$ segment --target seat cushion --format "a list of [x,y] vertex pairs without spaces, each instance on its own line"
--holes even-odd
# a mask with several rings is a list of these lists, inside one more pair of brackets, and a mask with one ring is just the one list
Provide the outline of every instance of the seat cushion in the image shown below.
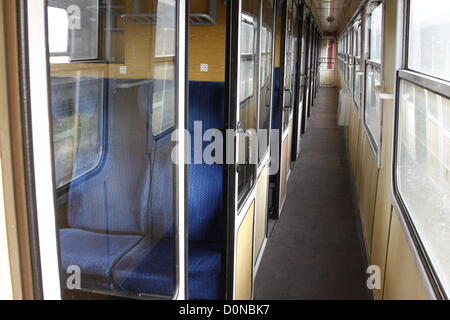
[[90,232],[78,229],[59,229],[62,274],[65,285],[67,277],[66,271],[69,266],[78,266],[81,270],[81,284],[82,288],[105,290],[111,289],[111,270],[114,264],[143,238],[139,236],[131,235],[114,235]]
[[[131,292],[165,296],[173,296],[174,288],[174,241],[168,238],[164,239],[155,245],[151,245],[151,239],[147,238],[142,241],[119,261],[114,268],[113,273],[113,279],[115,286],[119,289]],[[221,246],[217,244],[208,244],[189,242],[189,261],[188,265],[189,289],[189,299],[218,299],[220,291],[221,267]]]

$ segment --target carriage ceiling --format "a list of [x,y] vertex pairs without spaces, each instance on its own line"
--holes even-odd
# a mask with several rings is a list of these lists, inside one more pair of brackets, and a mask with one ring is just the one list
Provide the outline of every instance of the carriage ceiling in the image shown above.
[[340,33],[350,19],[354,12],[361,2],[361,0],[308,0],[309,4],[319,24],[322,31],[325,35],[335,35]]

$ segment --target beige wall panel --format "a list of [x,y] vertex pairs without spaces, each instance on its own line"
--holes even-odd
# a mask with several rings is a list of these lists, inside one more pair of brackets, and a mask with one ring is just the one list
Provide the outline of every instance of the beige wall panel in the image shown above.
[[[388,243],[389,239],[389,232],[391,220],[392,205],[390,196],[391,182],[391,155],[392,135],[393,101],[385,101],[383,106],[384,110],[383,117],[383,137],[389,137],[389,139],[384,139],[382,146],[382,150],[381,167],[379,175],[377,195],[374,216],[374,221],[372,241],[372,245],[371,264],[380,266],[382,274],[382,279],[384,279]],[[374,294],[376,299],[382,299],[383,290],[375,290]]]
[[372,151],[368,141],[366,141],[363,151],[364,155],[363,159],[364,159],[363,165],[361,169],[361,176],[364,177],[362,187],[362,191],[360,200],[361,204],[361,212],[364,228],[363,227],[366,243],[366,247],[369,258],[371,255],[373,229],[375,205],[377,193],[378,179],[378,175],[379,171]]
[[289,140],[287,135],[287,137],[283,140],[282,147],[281,163],[280,180],[280,188],[279,203],[281,206],[286,197],[287,191],[287,179],[288,169],[287,156],[289,148],[288,145]]
[[[225,82],[225,63],[226,31],[226,4],[222,1],[217,1],[217,9],[216,24],[212,26],[190,26],[189,32],[189,80],[198,81],[210,81]],[[206,13],[209,5],[209,0],[196,0],[191,2],[191,6],[190,11],[194,13]],[[200,64],[209,64],[209,72],[200,72]]]
[[355,170],[355,186],[357,197],[361,200],[362,187],[364,180],[364,176],[362,173],[362,169],[364,161],[364,157],[366,156],[363,151],[365,150],[365,144],[368,143],[367,138],[365,134],[363,124],[360,124],[359,129],[357,134],[356,149],[356,158],[354,172]]
[[[390,195],[391,185],[391,164],[394,104],[393,100],[383,100],[383,121],[382,134],[383,138],[381,150],[381,167],[379,175],[378,187],[374,219],[372,242],[371,264],[378,265],[381,269],[382,280],[384,279],[391,218],[392,207]],[[395,89],[396,72],[395,67],[395,55],[391,53],[396,51],[396,24],[397,0],[389,0],[385,2],[385,30],[384,49],[385,53],[384,57],[384,70],[385,92],[393,93]],[[375,299],[382,299],[383,295],[383,290],[374,290]]]
[[249,300],[252,298],[253,276],[253,230],[255,206],[253,202],[246,214],[246,215],[238,231],[237,238],[236,252],[235,295],[235,300]]
[[423,300],[428,299],[426,292],[418,271],[415,260],[412,255],[399,220],[397,214],[393,210],[389,243],[386,269],[386,273],[383,298],[387,300]]
[[262,171],[258,179],[256,187],[255,219],[255,247],[254,262],[255,264],[258,257],[263,244],[264,240],[266,236],[267,214],[268,188],[269,177],[268,172],[269,165],[268,163]]
[[[4,201],[3,194],[3,183],[2,174],[0,174],[0,261],[3,261],[0,264],[0,300],[13,300],[13,295],[12,278],[9,260],[8,240],[7,233],[6,221]],[[1,157],[0,158],[0,173],[2,172]]]
[[292,171],[291,170],[292,149],[293,133],[293,121],[292,119],[289,123],[288,130],[289,130],[288,139],[288,149],[286,161],[287,163],[288,172]]

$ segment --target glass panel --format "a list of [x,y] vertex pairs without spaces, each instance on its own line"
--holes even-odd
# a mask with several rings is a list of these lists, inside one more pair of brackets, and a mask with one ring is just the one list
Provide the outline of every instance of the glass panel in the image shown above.
[[381,62],[382,50],[382,25],[383,11],[383,7],[380,3],[373,11],[371,15],[370,24],[370,60],[374,61]]
[[421,1],[413,0],[409,2],[411,6],[410,15],[409,64],[409,68],[446,80],[450,80],[450,1],[446,0],[437,0]]
[[396,166],[399,191],[427,253],[440,279],[446,290],[450,290],[450,258],[448,254],[450,241],[450,104],[450,100],[406,81],[402,80],[400,87],[399,124]]
[[377,87],[381,85],[381,75],[379,69],[368,64],[366,70],[367,71],[366,78],[366,91],[365,114],[365,121],[370,133],[374,143],[378,149],[381,137],[381,101],[378,96],[378,91]]
[[355,51],[354,72],[354,91],[353,93],[355,102],[357,107],[359,108],[361,103],[362,91],[362,84],[364,73],[362,67],[361,59],[362,53],[362,41],[361,22],[357,21],[355,24],[355,48],[354,53]]
[[[293,89],[295,73],[295,55],[296,51],[295,49],[296,39],[294,36],[294,25],[293,13],[294,15],[293,1],[287,1],[288,10],[287,15],[286,30],[285,53],[285,73],[284,84],[285,96],[290,96],[290,106],[292,107],[293,105],[295,93]],[[284,108],[283,113],[283,130],[286,130],[289,124],[290,116],[294,108],[288,108]]]
[[354,93],[354,99],[357,107],[359,108],[361,104],[362,90],[362,83],[364,76],[363,67],[362,69],[361,59],[357,58],[356,60],[355,58],[355,72]]
[[[97,1],[50,0],[48,10],[50,57],[51,109],[52,113],[57,204],[56,218],[58,226],[60,263],[63,297],[67,299],[106,298],[113,296],[138,298],[146,295],[172,297],[175,291],[175,272],[176,268],[174,226],[176,216],[173,193],[174,187],[174,166],[171,161],[172,146],[171,135],[174,128],[175,110],[175,66],[176,0],[115,1],[113,6],[106,4],[98,6]],[[111,28],[101,28],[102,49],[93,56],[90,44],[96,33],[97,20],[106,21]],[[54,31],[51,26],[67,22],[63,10],[74,29]],[[71,22],[71,12],[75,12],[76,19]],[[67,55],[64,60],[54,54]],[[92,60],[80,62],[78,58]],[[120,30],[111,26],[121,26]]]
[[48,0],[49,43],[50,53],[53,62],[65,62],[77,60],[90,60],[98,58],[99,40],[99,7],[98,0]]
[[268,150],[269,140],[270,116],[272,91],[271,82],[272,78],[273,40],[273,29],[274,7],[274,0],[264,0],[263,3],[262,30],[261,28],[261,53],[260,76],[261,81],[259,113],[259,129],[267,130],[266,141],[263,145],[261,140],[259,146],[259,153],[260,157],[264,156]]
[[350,57],[348,69],[348,87],[351,93],[352,91],[353,93],[353,79],[354,75],[353,56],[353,28],[350,28],[349,33],[349,39],[350,49],[349,53]]
[[242,0],[241,30],[240,49],[241,54],[240,75],[240,107],[239,105],[240,121],[239,126],[243,131],[239,138],[241,143],[239,152],[238,183],[239,207],[243,203],[255,182],[255,164],[249,164],[251,156],[249,150],[251,134],[256,134],[257,124],[257,96],[259,85],[257,80],[258,70],[258,60],[257,43],[258,39],[257,35],[259,31],[258,19],[260,10],[259,1],[255,0]]

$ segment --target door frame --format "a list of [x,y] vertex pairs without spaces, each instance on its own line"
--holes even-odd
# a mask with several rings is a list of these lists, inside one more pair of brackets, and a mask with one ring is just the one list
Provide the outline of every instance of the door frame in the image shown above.
[[[31,196],[35,198],[35,221],[30,221],[31,232],[37,234],[36,256],[32,258],[34,263],[40,265],[37,275],[39,279],[40,288],[35,288],[38,297],[47,300],[62,300],[62,293],[60,279],[60,265],[55,208],[56,197],[54,171],[53,149],[51,128],[50,89],[47,29],[47,0],[25,0],[21,2],[22,23],[24,36],[22,52],[23,60],[21,64],[28,68],[24,71],[26,80],[24,84],[28,95],[27,99],[28,103],[25,113],[29,113],[31,130],[28,150],[30,165],[30,175],[27,182],[32,185]],[[179,134],[177,160],[179,164],[175,167],[174,190],[177,201],[174,206],[178,213],[175,219],[175,237],[177,241],[175,250],[176,264],[175,276],[176,284],[176,289],[172,300],[183,300],[188,297],[187,260],[187,246],[188,242],[186,210],[186,189],[185,138],[184,134]],[[182,132],[187,128],[188,113],[186,109],[187,103],[186,85],[187,77],[187,46],[188,2],[184,0],[178,0],[177,5],[176,70],[175,75],[177,86],[176,98],[177,103],[176,128]]]

